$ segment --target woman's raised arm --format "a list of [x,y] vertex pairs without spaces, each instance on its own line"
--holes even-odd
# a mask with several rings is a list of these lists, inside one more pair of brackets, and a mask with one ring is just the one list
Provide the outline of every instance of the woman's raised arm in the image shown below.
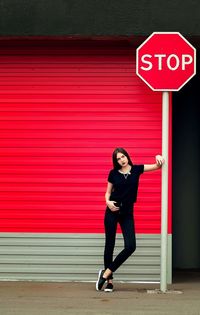
[[144,167],[144,172],[157,170],[157,169],[161,168],[164,162],[165,162],[163,157],[160,155],[156,155],[155,157],[156,163],[152,164],[145,164]]

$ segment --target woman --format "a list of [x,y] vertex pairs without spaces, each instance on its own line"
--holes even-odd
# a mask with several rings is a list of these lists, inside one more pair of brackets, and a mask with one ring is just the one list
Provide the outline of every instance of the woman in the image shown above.
[[[104,222],[105,226],[105,239],[104,262],[105,269],[99,271],[98,279],[96,283],[96,290],[98,291],[102,289],[107,280],[107,285],[104,291],[109,292],[113,292],[113,283],[112,285],[113,274],[136,249],[136,244],[133,214],[133,206],[137,199],[137,195],[139,179],[140,176],[143,172],[156,170],[160,168],[164,162],[163,157],[159,155],[155,156],[156,162],[155,164],[135,165],[133,164],[129,155],[124,148],[116,148],[113,153],[113,164],[114,168],[109,172],[108,181],[105,197],[107,207],[106,209]],[[118,222],[120,224],[125,244],[124,248],[116,257],[113,262],[113,255],[115,243],[116,231]]]

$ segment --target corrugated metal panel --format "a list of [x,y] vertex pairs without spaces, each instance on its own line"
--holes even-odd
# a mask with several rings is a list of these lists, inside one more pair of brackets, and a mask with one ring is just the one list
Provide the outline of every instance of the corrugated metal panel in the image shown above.
[[[0,233],[0,280],[19,280],[64,281],[70,280],[73,281],[95,281],[97,277],[97,271],[103,265],[102,256],[104,248],[104,238],[102,234],[51,234],[11,233]],[[159,282],[160,278],[160,235],[145,235],[137,235],[137,250],[115,274],[115,280],[118,281],[138,282],[142,281],[147,282]],[[118,233],[117,240],[117,245],[114,253],[119,252],[123,246],[122,236]]]
[[[108,171],[111,167],[111,153],[115,147],[123,146],[130,152],[135,163],[153,163],[155,154],[161,152],[161,94],[152,92],[135,74],[135,52],[128,42],[107,42],[103,44],[99,41],[83,42],[79,41],[48,43],[36,42],[32,45],[30,40],[17,49],[1,47],[0,56],[1,69],[0,78],[1,89],[0,94],[1,109],[0,116],[0,169],[1,173],[0,188],[1,211],[0,228],[2,232],[103,233],[104,195]],[[135,208],[136,226],[137,233],[160,233],[160,171],[142,175],[137,204]]]
[[[125,147],[130,153],[135,163],[153,163],[155,154],[161,152],[161,94],[152,92],[135,74],[135,52],[127,41],[118,42],[82,41],[53,42],[21,42],[22,46],[17,49],[15,45],[0,50],[0,64],[1,68],[0,79],[0,174],[0,265],[0,279],[17,280],[94,281],[98,270],[103,264],[104,231],[103,220],[105,207],[104,196],[108,172],[112,166],[111,155],[114,148],[120,146]],[[124,281],[160,281],[160,197],[161,175],[159,171],[142,175],[135,213],[138,251],[116,272],[116,279]],[[122,248],[123,244],[122,238],[119,234],[116,252]]]

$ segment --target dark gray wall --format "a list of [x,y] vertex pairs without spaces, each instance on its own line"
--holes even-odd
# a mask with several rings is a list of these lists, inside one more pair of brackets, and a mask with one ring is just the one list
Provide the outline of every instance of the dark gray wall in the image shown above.
[[197,75],[179,92],[173,93],[173,268],[200,268],[200,78],[199,74],[200,68],[200,62],[198,62]]
[[61,0],[0,0],[0,36],[11,36],[40,35],[44,36],[53,35],[81,35],[85,36],[98,35],[148,35],[155,31],[178,31],[185,35],[200,35],[200,25],[199,20],[200,4],[199,0],[174,0],[169,1],[155,0]]

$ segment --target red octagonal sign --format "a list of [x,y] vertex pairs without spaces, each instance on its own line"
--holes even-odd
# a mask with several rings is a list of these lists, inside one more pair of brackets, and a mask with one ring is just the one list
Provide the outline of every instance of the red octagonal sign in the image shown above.
[[154,91],[178,91],[196,74],[196,49],[178,32],[154,32],[137,49],[136,72],[139,77]]

